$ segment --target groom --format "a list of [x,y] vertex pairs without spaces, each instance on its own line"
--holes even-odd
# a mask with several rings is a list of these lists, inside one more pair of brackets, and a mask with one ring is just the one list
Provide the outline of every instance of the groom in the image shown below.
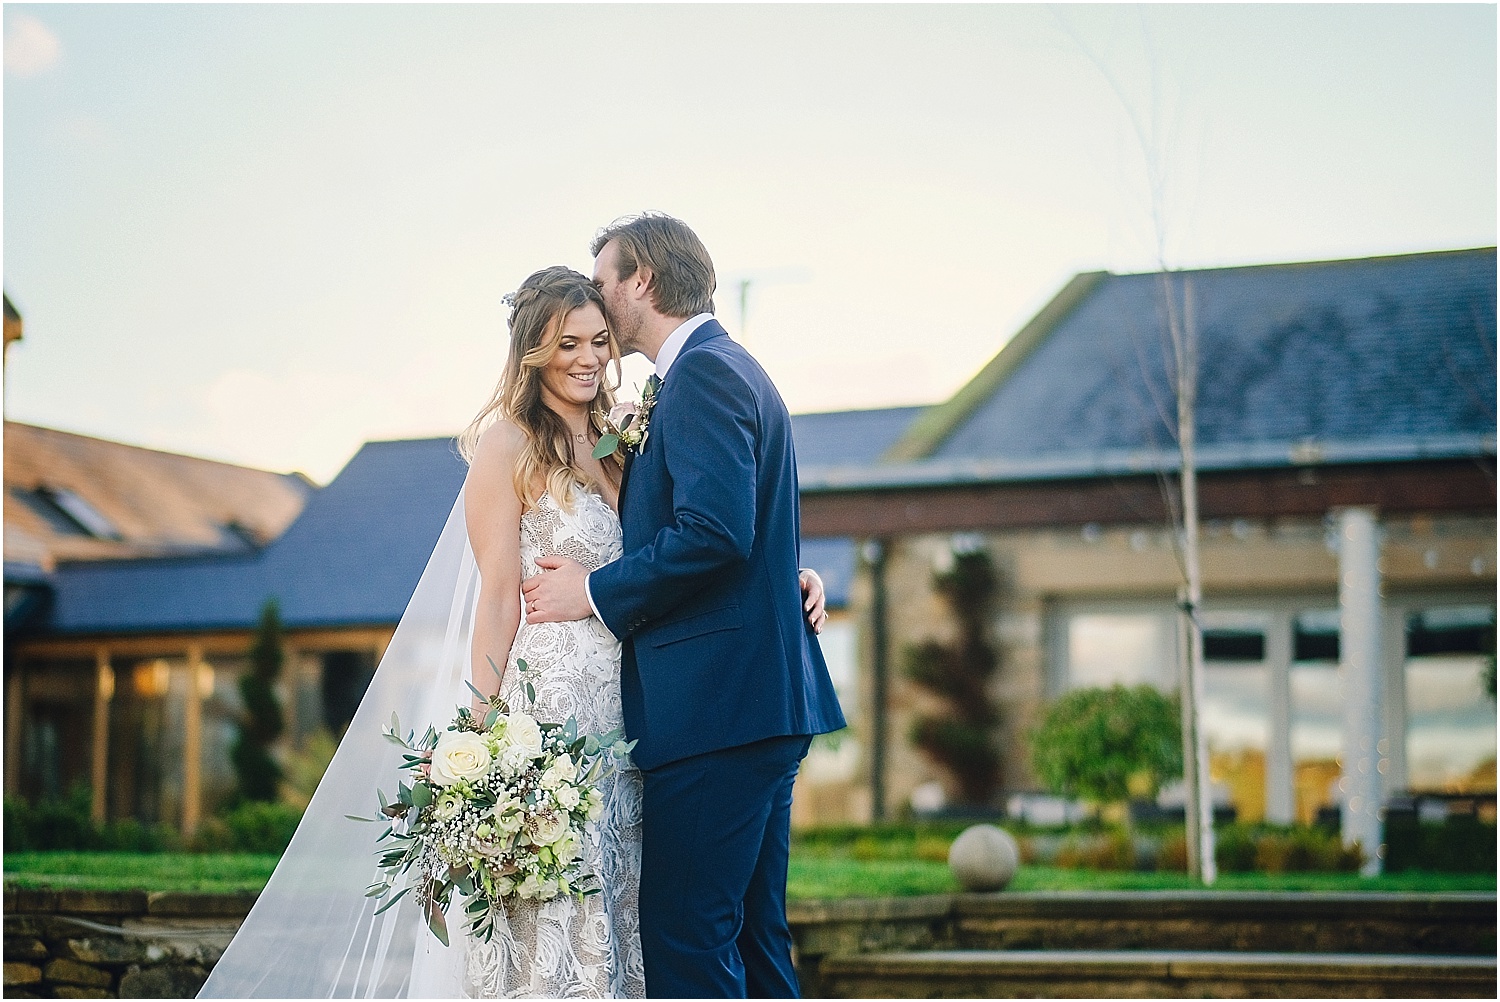
[[524,583],[529,623],[598,617],[624,643],[621,682],[626,734],[638,742],[632,755],[645,780],[640,914],[647,992],[652,997],[797,997],[785,903],[792,785],[812,736],[845,726],[813,628],[804,620],[798,568],[799,504],[790,416],[767,374],[712,316],[715,270],[704,246],[684,222],[652,212],[614,222],[594,240],[595,277],[622,352],[641,352],[653,361],[660,384],[643,447],[630,461],[621,501],[623,557],[591,573],[564,559],[538,561],[548,571]]

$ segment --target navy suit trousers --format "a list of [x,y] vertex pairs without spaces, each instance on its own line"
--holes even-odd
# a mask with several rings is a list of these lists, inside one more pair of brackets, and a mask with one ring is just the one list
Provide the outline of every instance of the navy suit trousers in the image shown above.
[[792,941],[784,912],[792,789],[798,766],[811,744],[808,736],[778,737],[686,758],[644,772],[644,819],[640,917],[647,995],[654,998],[796,998],[800,995],[791,957]]

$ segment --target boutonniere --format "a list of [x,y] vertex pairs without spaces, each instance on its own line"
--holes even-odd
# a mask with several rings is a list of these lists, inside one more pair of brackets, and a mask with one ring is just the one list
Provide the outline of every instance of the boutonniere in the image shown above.
[[593,459],[600,460],[623,450],[638,455],[648,439],[650,418],[656,402],[661,380],[653,374],[647,381],[638,402],[624,401],[614,404],[605,420],[607,431],[599,440],[592,453]]

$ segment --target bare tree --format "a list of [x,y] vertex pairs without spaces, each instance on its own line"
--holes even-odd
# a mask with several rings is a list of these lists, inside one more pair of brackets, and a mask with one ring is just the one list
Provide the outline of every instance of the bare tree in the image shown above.
[[[1160,74],[1143,18],[1140,24],[1150,78],[1150,106],[1143,116],[1109,67],[1079,35],[1061,13],[1056,14],[1060,26],[1108,84],[1129,120],[1145,169],[1155,248],[1161,326],[1167,345],[1168,380],[1175,399],[1175,421],[1165,419],[1167,408],[1159,406],[1164,422],[1175,438],[1178,454],[1178,474],[1175,491],[1158,453],[1158,475],[1172,527],[1174,550],[1182,578],[1178,596],[1179,664],[1186,799],[1185,812],[1190,873],[1210,886],[1217,878],[1207,743],[1201,720],[1204,692],[1204,646],[1200,613],[1203,599],[1196,455],[1196,416],[1199,365],[1197,317],[1191,281],[1167,265],[1167,235],[1168,153],[1173,139],[1163,122]],[[1140,362],[1149,390],[1151,377],[1144,358]]]

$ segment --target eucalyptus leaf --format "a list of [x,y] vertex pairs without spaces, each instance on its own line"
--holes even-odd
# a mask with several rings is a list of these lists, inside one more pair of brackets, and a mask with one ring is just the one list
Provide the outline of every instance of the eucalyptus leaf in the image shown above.
[[592,459],[601,460],[615,453],[620,445],[620,435],[613,433],[607,433],[601,437],[592,452]]
[[413,787],[411,792],[412,800],[412,805],[419,811],[428,806],[433,802],[432,788],[425,784],[418,784]]
[[435,900],[428,904],[427,915],[429,927],[438,940],[446,947],[450,945],[445,916]]

